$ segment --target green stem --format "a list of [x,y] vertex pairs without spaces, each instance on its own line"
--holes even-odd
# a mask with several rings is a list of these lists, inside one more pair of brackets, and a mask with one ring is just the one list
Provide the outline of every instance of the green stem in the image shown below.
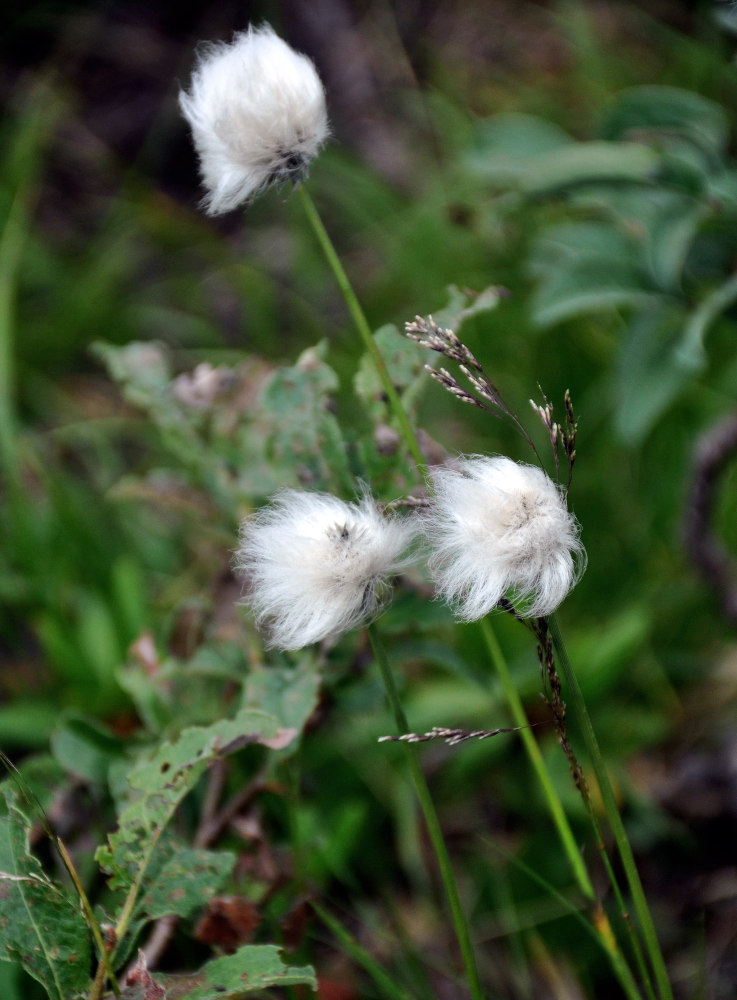
[[382,354],[377,345],[368,322],[314,203],[303,184],[297,190],[309,222],[331,269],[356,327],[372,360],[391,408],[394,414],[407,447],[415,462],[420,475],[424,478],[426,474],[426,464],[415,433],[410,424],[402,402],[392,381]]
[[567,686],[601,793],[604,806],[614,837],[631,892],[633,902],[655,977],[661,1000],[674,1000],[665,963],[629,841],[616,802],[613,790],[584,699],[565,647],[555,614],[548,617],[549,628]]
[[387,973],[346,929],[342,925],[339,921],[315,901],[311,901],[310,906],[322,922],[333,934],[347,954],[362,967],[371,977],[379,988],[385,995],[393,1000],[412,1000],[409,994],[394,981]]
[[92,909],[88,898],[72,860],[61,838],[57,836],[54,842],[57,849],[78,893],[88,923],[98,948],[101,964],[116,996],[120,996],[120,989],[110,963],[110,957],[104,941],[101,929]]
[[[422,810],[437,861],[441,877],[446,893],[471,995],[474,1000],[484,1000],[467,922],[438,818],[425,777],[420,767],[414,747],[403,742],[411,779]],[[375,626],[369,624],[368,633],[375,659],[379,667],[390,704],[400,733],[409,732],[409,724],[402,708],[398,693],[385,651]]]
[[595,892],[561,803],[537,743],[531,730],[520,698],[512,679],[504,656],[488,618],[483,618],[480,623],[486,644],[500,680],[515,723],[519,727],[519,733],[544,795],[552,819],[574,875],[583,894],[591,901],[596,900]]
[[497,844],[490,843],[491,848],[500,854],[510,863],[525,873],[561,904],[562,908],[573,917],[584,930],[601,946],[608,956],[617,977],[628,1000],[642,1000],[638,987],[609,927],[605,912],[599,908],[594,915],[594,924],[586,919],[554,886],[518,857]]

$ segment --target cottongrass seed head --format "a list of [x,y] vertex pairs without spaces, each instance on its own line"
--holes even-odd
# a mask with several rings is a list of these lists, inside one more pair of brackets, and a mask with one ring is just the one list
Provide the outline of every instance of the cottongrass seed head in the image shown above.
[[585,568],[585,551],[578,537],[579,525],[567,509],[564,495],[541,469],[502,457],[469,456],[461,458],[458,468],[439,467],[431,471],[434,494],[424,524],[433,552],[429,566],[439,594],[453,606],[459,618],[469,622],[487,615],[505,595],[519,614],[528,617],[550,615],[565,597]]
[[269,504],[244,520],[234,566],[247,583],[244,601],[254,613],[257,626],[265,631],[268,645],[284,650],[295,650],[327,638],[333,638],[374,617],[389,595],[389,578],[408,564],[405,554],[417,531],[414,519],[383,515],[367,493],[358,503],[346,503],[331,495],[287,489],[276,495]]
[[295,51],[265,24],[236,34],[231,44],[213,43],[202,46],[192,78],[190,90],[179,94],[180,107],[191,128],[204,186],[208,190],[203,204],[210,215],[224,213],[251,199],[271,185],[300,181],[329,133],[323,86],[311,60]]

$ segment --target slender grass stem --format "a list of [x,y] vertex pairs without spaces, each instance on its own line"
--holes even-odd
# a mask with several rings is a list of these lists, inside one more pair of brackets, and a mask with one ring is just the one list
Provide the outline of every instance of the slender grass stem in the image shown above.
[[367,972],[384,995],[392,1000],[412,1000],[411,996],[390,977],[384,969],[360,944],[339,921],[320,905],[313,901],[309,904],[321,921],[332,933],[349,956],[361,966]]
[[673,994],[663,956],[629,841],[616,802],[613,790],[584,699],[565,647],[555,614],[549,616],[548,623],[554,646],[560,662],[571,702],[574,707],[600,790],[603,802],[631,892],[633,902],[661,1000],[672,1000]]
[[564,896],[546,879],[515,855],[498,844],[486,841],[492,849],[526,874],[558,902],[598,944],[608,955],[613,969],[628,1000],[641,1000],[641,994],[623,955],[617,946],[605,913],[598,907],[594,914],[594,923],[589,920]]
[[480,623],[483,636],[500,680],[515,723],[519,727],[519,734],[541,787],[547,806],[573,873],[582,892],[587,899],[594,901],[596,897],[595,892],[577,845],[564,810],[526,716],[521,700],[512,680],[505,658],[488,618],[483,618]]
[[421,477],[426,475],[426,464],[420,448],[417,437],[410,423],[399,395],[392,381],[380,350],[374,339],[370,326],[315,205],[305,187],[301,185],[298,189],[298,194],[310,224],[336,280],[357,330],[374,365],[408,450],[412,456]]
[[[483,994],[466,918],[438,818],[427,783],[418,761],[415,748],[403,742],[411,779],[426,823],[447,897],[472,1000],[483,1000]],[[402,708],[398,693],[385,651],[375,626],[369,624],[368,633],[372,648],[399,731],[409,732],[409,724]]]

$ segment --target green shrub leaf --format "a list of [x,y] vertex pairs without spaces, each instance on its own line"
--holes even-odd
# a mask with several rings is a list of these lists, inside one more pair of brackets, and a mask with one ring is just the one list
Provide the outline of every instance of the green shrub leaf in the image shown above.
[[224,1000],[236,1000],[256,991],[278,986],[287,986],[305,984],[316,990],[317,984],[313,970],[309,967],[289,967],[283,964],[278,947],[270,945],[249,945],[241,948],[232,955],[214,959],[192,975],[154,975],[155,982],[165,987],[167,1000],[211,1000],[215,997]]
[[0,803],[0,959],[20,963],[27,973],[42,985],[52,1000],[72,1000],[86,993],[90,976],[91,953],[88,929],[76,900],[68,896],[63,888],[45,876],[37,859],[30,854],[27,833],[29,823],[14,803],[12,795],[5,787]]

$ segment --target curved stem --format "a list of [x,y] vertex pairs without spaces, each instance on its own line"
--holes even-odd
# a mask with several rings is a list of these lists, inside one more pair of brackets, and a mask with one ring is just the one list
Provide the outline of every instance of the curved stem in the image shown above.
[[634,905],[652,967],[661,1000],[673,1000],[673,994],[663,956],[629,841],[616,802],[605,764],[578,681],[567,653],[556,617],[553,613],[548,619],[549,628],[568,689],[599,786],[604,806],[628,882]]
[[[407,758],[410,775],[428,830],[446,893],[471,995],[474,1000],[484,1000],[467,922],[438,818],[425,777],[421,769],[413,746],[403,742]],[[368,633],[373,653],[380,670],[386,691],[399,731],[406,733],[409,729],[409,724],[402,708],[398,693],[385,651],[374,625],[368,625]]]
[[506,661],[496,636],[488,619],[484,618],[480,623],[483,636],[500,680],[516,726],[540,785],[552,819],[574,875],[582,892],[586,898],[593,902],[596,898],[594,889],[581,856],[564,810],[526,716],[522,702],[512,680]]
[[372,360],[407,447],[415,462],[420,475],[423,479],[426,474],[426,464],[415,433],[410,424],[404,407],[390,376],[383,357],[377,345],[365,315],[315,205],[305,188],[302,184],[297,190],[306,215],[335,278],[356,327]]

